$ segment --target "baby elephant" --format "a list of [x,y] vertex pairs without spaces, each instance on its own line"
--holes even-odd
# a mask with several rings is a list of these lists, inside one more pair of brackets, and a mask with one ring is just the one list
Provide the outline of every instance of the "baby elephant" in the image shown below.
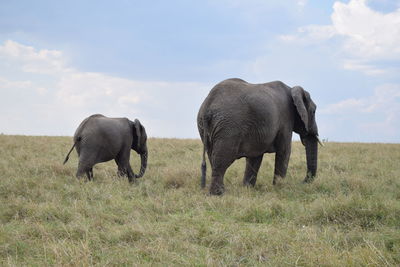
[[[73,138],[74,144],[65,159],[64,164],[68,161],[71,152],[75,146],[79,157],[78,169],[76,175],[79,179],[84,173],[90,181],[93,177],[93,166],[100,162],[105,162],[114,159],[118,167],[118,174],[122,176],[127,176],[130,182],[134,182],[134,178],[139,178],[143,176],[146,170],[148,153],[147,146],[147,137],[145,129],[137,119],[133,122],[126,118],[109,118],[100,114],[95,114],[85,119],[78,127]],[[134,174],[129,162],[131,149],[135,150],[141,157],[141,167],[138,175]]]

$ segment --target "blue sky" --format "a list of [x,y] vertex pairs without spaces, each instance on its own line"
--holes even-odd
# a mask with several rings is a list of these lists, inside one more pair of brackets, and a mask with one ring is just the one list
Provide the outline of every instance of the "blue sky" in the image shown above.
[[145,126],[149,135],[157,137],[197,138],[196,117],[200,105],[214,84],[227,78],[238,77],[254,83],[280,80],[291,86],[300,85],[308,91],[317,105],[317,120],[321,138],[333,141],[358,142],[400,142],[400,0],[360,0],[342,1],[276,0],[264,1],[260,0],[148,1],[9,1],[1,0],[0,8],[0,132],[7,134],[48,135],[72,135],[80,122],[90,114],[99,113],[114,117],[138,118]]

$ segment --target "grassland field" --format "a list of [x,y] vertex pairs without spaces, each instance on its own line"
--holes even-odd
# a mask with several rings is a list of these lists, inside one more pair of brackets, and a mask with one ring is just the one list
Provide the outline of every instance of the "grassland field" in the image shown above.
[[[312,184],[301,184],[306,172],[305,151],[300,142],[294,142],[287,177],[280,186],[272,186],[274,154],[265,154],[255,188],[242,187],[245,159],[237,160],[228,170],[225,176],[226,193],[221,197],[209,196],[207,190],[199,189],[202,148],[200,140],[167,139],[153,138],[148,139],[149,159],[147,173],[134,184],[129,184],[127,178],[118,177],[114,161],[94,166],[94,181],[76,180],[77,154],[73,152],[68,163],[62,165],[65,156],[72,144],[72,137],[41,137],[0,135],[0,266],[400,266],[400,144],[326,143],[319,151],[318,177]],[[132,151],[131,162],[134,172],[139,170],[140,158]],[[210,166],[208,162],[207,183],[210,184]]]

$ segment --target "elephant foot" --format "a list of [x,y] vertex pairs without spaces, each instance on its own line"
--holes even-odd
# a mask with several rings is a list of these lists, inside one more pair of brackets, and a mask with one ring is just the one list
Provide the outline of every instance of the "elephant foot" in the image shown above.
[[316,176],[314,176],[309,173],[308,173],[303,181],[303,183],[310,183],[314,181],[315,177]]
[[276,186],[274,185],[278,186],[283,185],[284,181],[284,177],[277,175],[275,175],[273,181],[273,185]]
[[128,180],[130,184],[132,184],[136,183],[136,179],[135,176],[128,176]]
[[256,176],[253,176],[247,179],[248,178],[245,178],[243,180],[243,185],[249,187],[254,187],[256,183]]
[[250,181],[244,181],[243,184],[243,186],[250,187],[255,187],[255,183],[254,183]]
[[84,175],[86,174],[77,174],[76,177],[78,181],[82,180],[86,181],[89,179]]
[[210,188],[210,194],[213,195],[221,195],[223,194],[225,190],[224,191],[224,186],[222,185],[212,185]]

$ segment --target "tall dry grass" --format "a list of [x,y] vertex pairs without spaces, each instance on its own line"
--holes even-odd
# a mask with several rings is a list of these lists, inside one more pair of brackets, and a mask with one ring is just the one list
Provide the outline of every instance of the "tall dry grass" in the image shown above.
[[[228,170],[225,177],[226,193],[221,197],[212,197],[199,188],[202,147],[199,140],[149,139],[149,166],[145,176],[132,186],[126,179],[117,177],[115,162],[97,164],[94,169],[94,182],[86,182],[75,178],[77,157],[75,152],[65,166],[61,164],[72,143],[70,137],[40,137],[0,135],[0,266],[37,266],[60,265],[64,266],[179,265],[282,266],[400,266],[400,144],[360,144],[328,143],[320,150],[318,178],[311,184],[301,184],[306,171],[304,149],[300,143],[294,142],[287,178],[282,185],[274,187],[272,181],[274,155],[265,155],[255,189],[241,186],[245,163],[244,159],[236,161]],[[131,162],[135,171],[139,169],[140,159],[132,152]],[[208,184],[210,175],[210,168],[208,163]]]

